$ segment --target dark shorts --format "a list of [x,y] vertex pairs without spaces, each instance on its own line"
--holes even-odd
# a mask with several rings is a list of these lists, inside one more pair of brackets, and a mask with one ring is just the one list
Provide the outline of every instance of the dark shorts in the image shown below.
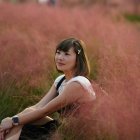
[[23,127],[19,140],[49,140],[49,139],[51,136],[53,134],[60,124],[57,120],[52,120],[54,121],[51,121],[43,125],[36,125],[28,124]]

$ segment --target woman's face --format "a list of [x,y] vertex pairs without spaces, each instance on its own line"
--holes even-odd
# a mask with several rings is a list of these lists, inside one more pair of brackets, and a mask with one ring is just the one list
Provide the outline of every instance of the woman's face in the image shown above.
[[55,61],[57,69],[64,72],[71,72],[69,71],[73,72],[75,67],[76,61],[76,53],[74,51],[73,47],[71,48],[66,52],[57,50],[55,56]]

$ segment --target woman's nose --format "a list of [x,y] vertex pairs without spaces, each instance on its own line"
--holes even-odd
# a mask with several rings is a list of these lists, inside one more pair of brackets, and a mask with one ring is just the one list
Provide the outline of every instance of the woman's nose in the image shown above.
[[64,55],[63,54],[59,54],[58,57],[59,60],[63,60],[64,59]]

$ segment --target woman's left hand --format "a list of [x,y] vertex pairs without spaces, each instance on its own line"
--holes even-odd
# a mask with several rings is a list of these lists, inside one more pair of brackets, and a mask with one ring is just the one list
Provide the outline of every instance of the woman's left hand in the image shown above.
[[0,130],[0,140],[4,140],[4,131]]
[[9,117],[6,118],[1,121],[1,127],[4,131],[5,130],[9,129],[13,127],[13,122],[11,118]]
[[1,125],[0,126],[0,140],[5,140],[5,136],[10,132],[10,129],[4,130],[3,129]]

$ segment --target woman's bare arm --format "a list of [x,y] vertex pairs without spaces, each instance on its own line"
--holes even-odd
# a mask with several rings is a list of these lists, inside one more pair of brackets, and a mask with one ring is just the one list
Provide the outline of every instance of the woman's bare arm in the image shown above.
[[[56,96],[56,89],[54,85],[53,85],[47,94],[36,104],[30,107],[26,108],[21,112],[17,114],[18,116],[23,115],[25,115],[29,113],[34,112],[39,109],[43,107],[44,106]],[[8,121],[10,117],[8,117],[4,119],[3,118],[2,122],[4,121],[8,122],[6,121],[8,118]],[[47,119],[52,120],[50,117]],[[41,119],[43,118],[38,118]]]
[[[28,114],[26,113],[32,112],[39,108],[42,108],[44,106],[56,96],[56,89],[54,85],[52,85],[52,86],[48,93],[36,104],[32,106],[26,108],[21,112],[17,114],[18,116],[22,114],[23,115],[24,114]],[[54,120],[48,116],[43,116],[45,117],[41,118],[38,120],[32,123],[38,125],[43,124],[52,120]]]
[[[34,110],[30,112],[18,114],[19,120],[19,125],[23,125],[29,123],[31,123],[45,117],[46,116],[62,108],[67,105],[75,102],[76,101],[80,101],[80,100],[83,96],[85,92],[85,91],[81,85],[79,83],[75,82],[71,82],[71,83],[67,85],[62,93],[53,99],[44,106],[42,107],[37,108]],[[8,129],[12,127],[12,120],[11,118],[7,118],[3,120],[1,124],[2,125],[2,129],[4,130]]]
[[52,99],[56,97],[56,86],[55,88],[54,83],[48,92],[38,103],[33,106],[33,107],[38,108],[42,107],[52,100]]
[[74,82],[70,83],[70,84],[66,86],[65,90],[60,95],[53,99],[47,104],[41,108],[37,108],[37,109],[31,112],[29,112],[25,114],[19,114],[19,123],[21,124],[25,124],[31,122],[32,122],[52,113],[58,110],[67,105],[76,101],[81,98],[81,96],[84,94],[80,94],[85,92],[81,85],[80,84],[76,82]]
[[32,106],[26,108],[21,112],[16,115],[25,114],[26,114],[26,113],[34,111],[38,108],[40,108],[44,106],[56,96],[56,89],[54,85],[52,85],[52,86],[48,92],[49,93],[45,93],[47,94],[36,104]]

